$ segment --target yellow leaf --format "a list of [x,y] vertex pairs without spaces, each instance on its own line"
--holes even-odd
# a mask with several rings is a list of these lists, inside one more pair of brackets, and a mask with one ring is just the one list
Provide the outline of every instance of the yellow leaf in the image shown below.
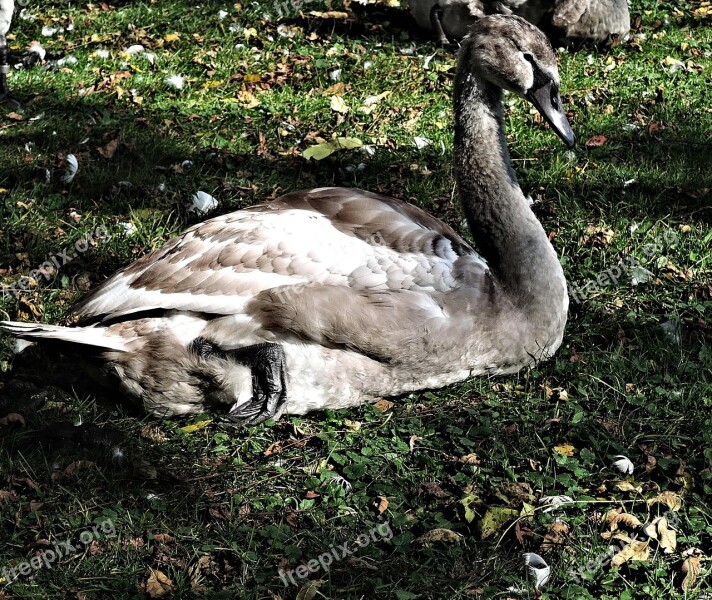
[[243,30],[243,34],[246,40],[248,40],[252,37],[258,38],[257,30],[254,28],[246,28]]
[[173,42],[177,41],[180,37],[180,33],[170,33],[165,36],[164,39],[167,42]]
[[568,456],[570,457],[574,455],[575,449],[573,445],[567,444],[560,445],[554,446],[553,450],[557,453],[563,456]]
[[205,427],[212,423],[212,420],[204,420],[193,424],[182,427],[181,430],[187,433],[190,433],[196,431]]
[[349,419],[344,419],[344,424],[349,430],[354,431],[359,431],[361,427],[361,422],[357,421],[353,421]]
[[489,507],[478,524],[478,528],[482,540],[486,540],[496,534],[503,525],[519,516],[519,512],[515,509],[503,507]]
[[262,80],[262,76],[258,74],[246,74],[244,77],[244,81],[248,83],[254,83],[259,82]]

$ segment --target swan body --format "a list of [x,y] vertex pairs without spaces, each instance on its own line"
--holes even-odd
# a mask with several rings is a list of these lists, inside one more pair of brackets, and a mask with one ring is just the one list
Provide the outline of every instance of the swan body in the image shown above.
[[489,14],[517,15],[540,27],[550,30],[557,39],[570,42],[580,42],[603,43],[615,36],[621,39],[627,35],[630,29],[630,18],[627,0],[410,0],[411,13],[420,27],[435,31],[443,42],[462,39],[467,32],[467,28],[477,19]]
[[14,0],[0,0],[0,104],[6,103],[9,105],[14,105],[14,100],[10,94],[7,80],[7,76],[9,72],[8,53],[7,41],[6,36],[10,27],[14,10]]
[[[76,326],[66,327],[4,321],[2,328],[20,338],[93,349],[103,365],[102,372],[159,417],[194,413],[219,405],[229,409],[234,420],[252,423],[283,414],[302,414],[316,409],[352,406],[420,389],[437,388],[475,375],[512,373],[552,355],[561,344],[568,306],[566,283],[556,253],[524,197],[509,164],[502,122],[502,86],[529,98],[568,144],[574,140],[560,104],[555,56],[541,32],[518,17],[493,16],[480,20],[463,44],[455,90],[455,147],[457,183],[465,212],[482,249],[480,255],[445,223],[413,205],[358,189],[324,188],[290,193],[270,202],[214,218],[195,226],[109,278],[73,309]],[[483,148],[501,149],[488,155]]]
[[14,10],[14,0],[0,0],[0,36],[6,36],[9,30],[11,23]]

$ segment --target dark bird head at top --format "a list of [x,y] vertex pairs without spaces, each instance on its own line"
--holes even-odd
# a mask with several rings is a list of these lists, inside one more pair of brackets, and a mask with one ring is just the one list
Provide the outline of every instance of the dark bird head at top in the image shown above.
[[492,15],[480,19],[472,25],[467,36],[463,39],[461,51],[461,70],[473,73],[498,87],[519,95],[531,102],[561,139],[571,148],[575,142],[575,137],[568,122],[559,93],[560,83],[555,54],[547,38],[539,29],[522,18],[514,16]]

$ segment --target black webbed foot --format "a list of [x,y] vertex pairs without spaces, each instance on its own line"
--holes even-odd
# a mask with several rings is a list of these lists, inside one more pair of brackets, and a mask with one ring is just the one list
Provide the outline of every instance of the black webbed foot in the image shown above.
[[287,391],[286,378],[286,363],[284,351],[278,343],[264,343],[232,350],[223,350],[213,343],[203,338],[195,338],[190,347],[191,351],[208,360],[213,357],[225,359],[249,367],[252,373],[252,386],[253,394],[250,401],[233,407],[225,418],[227,422],[253,425],[261,423],[276,416],[285,403]]

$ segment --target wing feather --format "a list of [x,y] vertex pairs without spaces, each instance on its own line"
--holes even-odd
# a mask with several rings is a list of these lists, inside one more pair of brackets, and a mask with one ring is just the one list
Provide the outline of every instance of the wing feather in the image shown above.
[[441,292],[457,287],[462,260],[479,263],[484,271],[486,264],[450,227],[415,206],[390,198],[354,189],[326,188],[288,194],[272,202],[214,218],[192,227],[163,247],[136,261],[107,280],[74,308],[73,313],[81,321],[113,318],[156,309],[190,310],[210,314],[238,314],[248,300],[269,289],[306,283],[348,287],[357,290],[377,290]]

